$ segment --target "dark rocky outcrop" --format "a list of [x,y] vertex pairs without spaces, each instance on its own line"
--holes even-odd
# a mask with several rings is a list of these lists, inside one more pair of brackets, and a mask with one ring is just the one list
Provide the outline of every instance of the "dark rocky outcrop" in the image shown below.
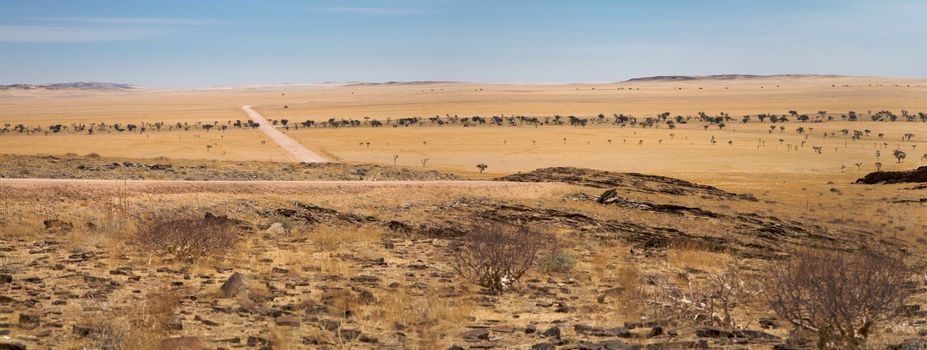
[[885,184],[908,183],[920,183],[927,182],[927,166],[921,166],[919,168],[907,171],[888,171],[884,172],[880,171],[870,173],[861,178],[856,181],[857,184]]
[[514,174],[498,178],[501,181],[526,182],[558,182],[597,188],[617,188],[628,191],[647,193],[655,193],[673,195],[693,195],[715,199],[725,199],[756,200],[752,195],[727,192],[712,186],[698,184],[683,180],[668,177],[635,173],[621,173],[590,169],[570,167],[553,167],[538,169],[530,172]]

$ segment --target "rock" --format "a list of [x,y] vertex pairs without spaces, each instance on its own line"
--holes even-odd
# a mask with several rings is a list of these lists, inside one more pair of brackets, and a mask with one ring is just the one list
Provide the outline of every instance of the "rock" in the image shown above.
[[70,232],[73,228],[73,224],[61,220],[55,219],[50,219],[48,220],[44,220],[43,223],[45,230],[51,233],[59,233]]
[[380,278],[376,277],[377,276],[365,275],[359,275],[349,278],[352,282],[368,284],[376,284],[380,282]]
[[40,322],[40,318],[38,315],[23,313],[19,314],[19,323],[21,328],[28,329],[32,329],[38,326]]
[[26,350],[27,346],[24,344],[20,342],[12,340],[0,340],[0,350]]
[[617,196],[617,190],[615,189],[611,189],[602,193],[598,199],[597,200],[598,203],[602,204],[606,204],[608,203]]
[[82,338],[88,336],[93,333],[93,327],[88,325],[73,325],[72,328],[72,333],[77,336]]
[[245,275],[238,272],[234,272],[230,278],[220,286],[220,291],[224,298],[230,298],[236,296],[241,293],[247,290],[247,278]]
[[745,338],[754,341],[758,340],[765,341],[771,341],[775,342],[777,341],[781,341],[780,337],[767,333],[761,331],[745,329],[741,330],[734,331],[735,337],[740,338]]
[[12,283],[13,279],[13,276],[10,274],[0,274],[0,284],[7,284]]
[[284,227],[281,223],[277,222],[275,222],[269,227],[265,230],[265,233],[272,235],[282,235],[286,233],[286,231]]
[[160,349],[165,350],[199,350],[203,349],[202,343],[198,337],[188,336],[181,336],[179,337],[172,337],[163,339],[160,344]]
[[913,339],[908,339],[898,344],[894,344],[886,346],[885,350],[920,350],[927,349],[927,340],[922,339],[912,338]]
[[267,339],[262,337],[253,336],[249,336],[246,342],[247,346],[251,347],[262,346],[266,346],[270,345],[270,340]]
[[760,318],[758,322],[761,328],[766,329],[774,329],[778,328],[776,324],[775,319],[769,318]]
[[609,328],[605,328],[593,327],[585,325],[578,324],[574,326],[574,330],[577,334],[597,336],[600,337],[620,337],[627,338],[631,336],[630,332],[627,328],[621,327]]
[[501,325],[499,326],[494,326],[490,328],[493,332],[500,333],[514,333],[515,329],[514,327]]
[[648,337],[656,337],[665,334],[665,332],[663,328],[659,326],[653,326],[647,336]]
[[446,350],[464,350],[464,348],[458,345],[454,344],[453,344]]
[[927,166],[921,166],[919,168],[907,171],[879,171],[870,173],[856,181],[857,184],[884,184],[907,183],[912,183],[927,182]]
[[525,330],[524,330],[526,334],[532,334],[536,332],[537,330],[537,326],[533,324],[529,324],[525,326]]
[[284,315],[276,318],[275,322],[278,326],[297,327],[301,324],[301,319],[294,316]]
[[361,288],[353,287],[355,288],[351,288],[356,291],[358,296],[359,301],[365,304],[373,304],[377,302],[377,298],[373,293],[368,290]]
[[553,350],[556,348],[553,344],[545,342],[546,343],[538,343],[531,346],[531,350]]
[[464,340],[468,342],[479,342],[483,340],[488,340],[490,332],[488,329],[474,329],[465,332],[461,335]]
[[703,338],[716,338],[720,339],[727,338],[733,338],[736,336],[733,332],[714,327],[704,327],[696,330],[696,336]]
[[558,326],[554,326],[550,328],[541,333],[542,337],[553,337],[559,339],[561,335],[561,331],[559,327]]

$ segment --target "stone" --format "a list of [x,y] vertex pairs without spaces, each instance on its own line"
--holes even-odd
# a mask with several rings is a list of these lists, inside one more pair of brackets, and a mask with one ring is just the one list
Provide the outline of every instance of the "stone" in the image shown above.
[[665,332],[663,328],[659,326],[653,326],[647,336],[648,337],[655,337],[660,336],[665,334]]
[[275,222],[269,227],[265,230],[265,233],[273,235],[282,235],[286,233],[286,231],[284,227],[281,223],[277,222]]
[[297,327],[301,324],[301,318],[294,316],[284,315],[276,318],[275,322],[278,326]]
[[559,339],[561,335],[561,331],[559,327],[558,326],[554,326],[550,328],[540,334],[544,337],[552,337],[557,338]]
[[533,324],[529,324],[525,326],[525,330],[524,330],[526,334],[532,334],[536,332],[537,330],[537,326]]
[[10,274],[0,274],[0,284],[7,284],[12,283],[13,279],[13,276]]
[[73,325],[72,328],[72,333],[77,336],[82,338],[88,336],[93,333],[93,327],[88,325]]
[[727,338],[734,338],[735,334],[732,332],[715,327],[707,327],[701,328],[696,330],[696,336],[703,338],[720,338],[718,339]]
[[230,298],[236,296],[242,292],[247,290],[246,282],[247,284],[247,277],[239,272],[235,272],[229,279],[220,286],[220,291],[224,298]]
[[30,329],[34,328],[38,326],[40,322],[40,318],[38,315],[23,313],[19,314],[19,323],[22,328],[26,329]]
[[360,275],[349,278],[352,282],[370,284],[375,284],[379,282],[381,280],[378,277],[369,275]]
[[490,332],[488,329],[474,329],[465,332],[461,335],[464,340],[468,342],[479,342],[483,340],[488,340]]
[[577,334],[597,336],[600,337],[618,337],[627,338],[631,336],[630,331],[624,327],[606,328],[594,327],[580,324],[574,325],[574,330]]
[[543,343],[538,343],[531,346],[531,350],[554,350],[555,346],[554,345],[550,343],[545,342]]
[[514,333],[515,329],[514,327],[501,325],[499,326],[494,326],[490,328],[493,332],[502,333]]
[[181,336],[179,337],[172,337],[163,339],[160,344],[160,349],[165,350],[202,350],[203,346],[201,341],[198,337],[188,336]]
[[0,350],[24,350],[28,349],[26,345],[20,342],[11,340],[0,340]]

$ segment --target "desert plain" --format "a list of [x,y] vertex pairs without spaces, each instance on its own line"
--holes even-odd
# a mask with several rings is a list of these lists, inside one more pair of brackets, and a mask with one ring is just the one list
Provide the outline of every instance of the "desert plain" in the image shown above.
[[[0,328],[6,348],[274,348],[565,349],[814,348],[825,335],[819,328],[797,326],[770,304],[772,272],[811,252],[885,253],[912,266],[904,299],[867,332],[866,345],[880,347],[910,344],[927,333],[922,257],[927,245],[927,186],[913,182],[858,184],[867,174],[909,171],[927,165],[927,79],[797,75],[769,76],[666,77],[597,84],[487,84],[456,82],[414,82],[247,86],[189,90],[12,88],[0,90],[0,303]],[[531,253],[524,270],[487,283],[465,267],[477,231],[529,230],[529,237],[505,247]],[[248,123],[247,104],[282,134],[327,162],[300,162],[273,137]],[[200,242],[188,237],[192,232],[211,233]]]

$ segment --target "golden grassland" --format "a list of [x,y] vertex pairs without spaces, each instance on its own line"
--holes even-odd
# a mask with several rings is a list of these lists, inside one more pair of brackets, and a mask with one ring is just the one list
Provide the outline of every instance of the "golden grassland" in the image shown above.
[[812,77],[700,80],[677,82],[634,82],[587,84],[504,84],[448,83],[358,85],[296,85],[194,90],[148,90],[105,92],[67,91],[0,91],[0,123],[27,123],[38,124],[110,122],[206,122],[246,119],[239,107],[249,104],[269,119],[286,118],[294,121],[368,117],[379,119],[416,116],[423,117],[438,115],[520,115],[549,116],[554,114],[585,116],[618,113],[651,116],[665,112],[684,115],[726,112],[732,115],[768,113],[785,114],[789,109],[811,114],[821,110],[837,113],[888,110],[927,111],[927,83],[924,79],[863,77]]
[[138,133],[115,133],[90,135],[66,132],[61,134],[7,134],[0,136],[0,153],[22,155],[63,155],[69,153],[84,155],[92,153],[108,157],[145,158],[156,158],[226,160],[288,162],[292,159],[262,132],[255,130],[235,130],[220,131],[169,131]]
[[[870,225],[920,239],[926,223],[918,216],[916,206],[892,204],[893,199],[911,199],[917,195],[898,186],[856,186],[849,183],[874,169],[877,162],[886,170],[909,169],[926,163],[921,157],[927,152],[927,125],[919,122],[846,122],[802,123],[793,121],[776,125],[786,127],[769,133],[769,124],[754,121],[746,125],[734,121],[721,130],[714,126],[704,129],[702,123],[680,124],[677,129],[600,126],[443,127],[304,129],[286,131],[290,136],[335,160],[352,163],[380,163],[453,172],[474,178],[487,178],[549,166],[569,166],[664,175],[714,185],[730,191],[751,193],[789,205],[772,208],[753,208],[824,223],[854,227]],[[0,122],[42,124],[65,122],[185,122],[246,119],[239,106],[251,103],[269,119],[289,118],[293,122],[309,119],[451,115],[582,115],[622,113],[650,116],[667,111],[673,115],[728,112],[736,119],[742,114],[799,112],[813,114],[822,109],[835,116],[855,109],[865,121],[870,111],[891,110],[927,111],[927,82],[917,79],[852,77],[773,78],[601,84],[491,84],[455,83],[294,86],[177,91],[78,92],[0,92]],[[234,160],[288,161],[288,157],[259,131],[230,130],[226,131],[170,131],[118,134],[0,135],[0,152],[8,154],[98,154],[111,157]],[[841,134],[840,130],[872,130],[870,135],[855,141]],[[909,156],[900,164],[890,154],[899,148]],[[482,175],[475,166],[481,162],[489,166]],[[918,135],[910,141],[900,140],[905,133]],[[811,147],[822,147],[822,154],[815,153]]]

